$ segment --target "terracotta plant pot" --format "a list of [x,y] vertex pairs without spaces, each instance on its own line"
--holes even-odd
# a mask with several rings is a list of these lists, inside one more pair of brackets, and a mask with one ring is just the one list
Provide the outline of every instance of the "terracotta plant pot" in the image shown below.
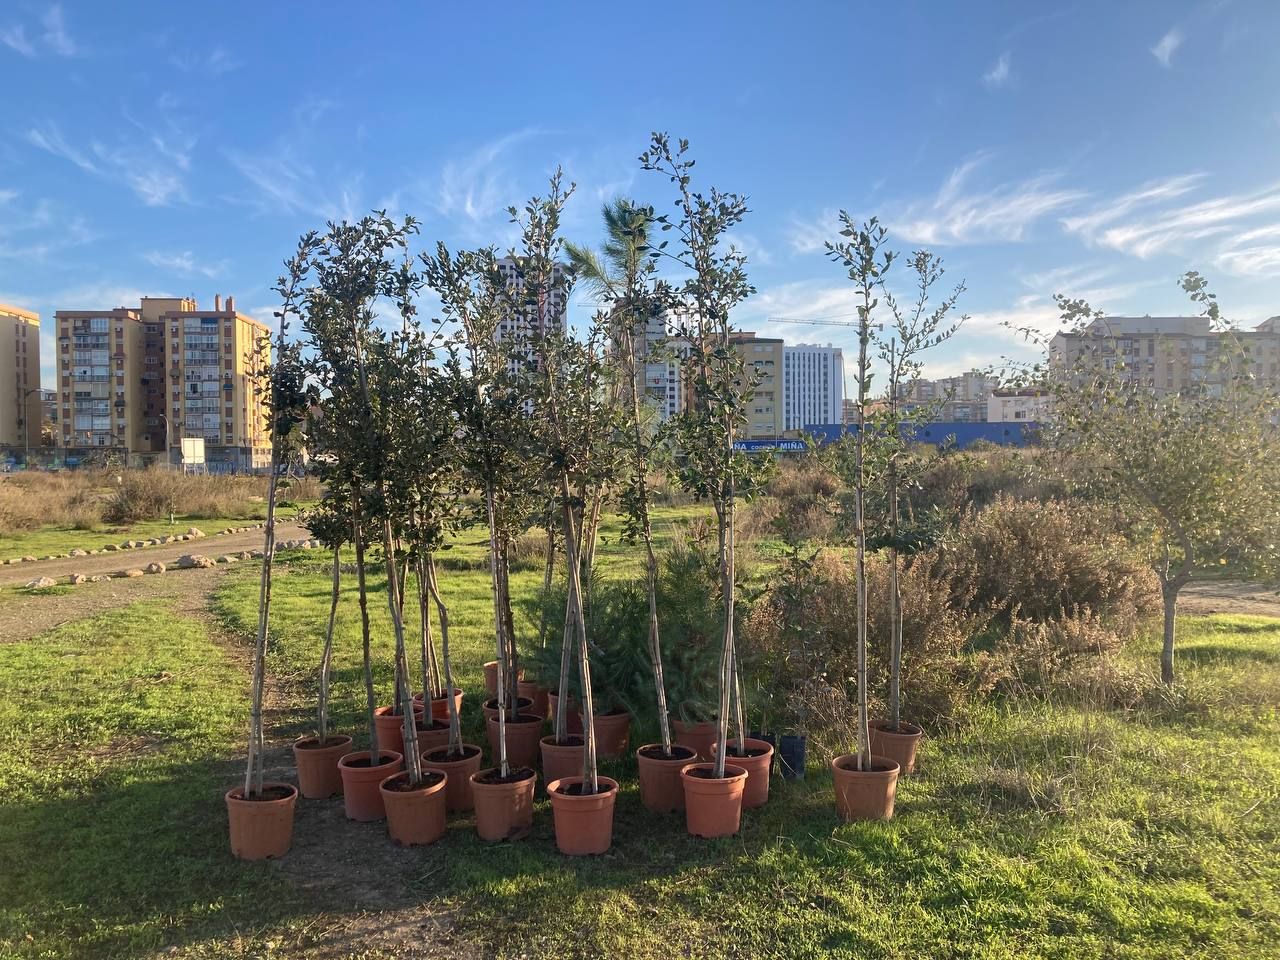
[[[403,755],[404,751],[403,734],[403,714],[393,713],[394,706],[383,706],[375,708],[374,719],[378,734],[379,750],[389,750]],[[414,703],[413,708],[416,717],[424,716],[421,704]]]
[[305,799],[324,799],[342,791],[342,782],[337,761],[351,750],[352,737],[344,735],[330,735],[322,747],[317,737],[303,737],[293,744],[299,791]]
[[536,773],[530,768],[513,769],[507,781],[497,781],[497,768],[482,770],[471,775],[477,833],[481,839],[490,842],[519,839],[526,837],[532,828],[534,791],[536,783]]
[[683,767],[697,760],[694,749],[672,743],[673,758],[664,758],[662,743],[642,746],[637,752],[639,783],[642,802],[647,809],[659,813],[668,813],[684,810],[685,806],[684,788],[680,773]]
[[[616,710],[602,714],[598,713],[593,717],[596,740],[596,748],[597,758],[610,759],[624,756],[628,750],[631,715],[624,710]],[[585,723],[585,719],[579,714],[580,723]]]
[[[774,749],[767,741],[751,738],[746,738],[746,745],[749,756],[741,757],[735,754],[738,741],[735,737],[728,742],[726,762],[746,769],[748,774],[747,782],[743,792],[742,804],[743,808],[753,808],[765,805],[768,799]],[[712,750],[714,759],[716,747],[713,743]]]
[[[522,714],[515,717],[506,717],[506,728],[507,756],[510,767],[534,767],[538,761],[539,743],[542,734],[544,721],[540,718],[526,714]],[[495,716],[486,721],[492,758],[497,761],[499,749],[499,718]]]
[[226,792],[225,797],[229,820],[230,845],[233,854],[240,859],[257,860],[282,856],[289,851],[291,844],[294,813],[298,790],[290,784],[278,782],[263,782],[261,799],[245,800],[243,784]]
[[[449,699],[447,695],[439,698],[433,698],[431,702],[431,713],[433,718],[447,723],[449,719]],[[460,688],[453,688],[453,699],[456,711],[461,718],[464,691]]]
[[446,792],[447,775],[439,771],[425,771],[423,784],[411,788],[407,772],[396,773],[381,781],[379,788],[385,809],[389,835],[396,844],[404,846],[427,845],[441,838],[446,830]]
[[591,794],[580,794],[585,779],[580,776],[570,776],[551,783],[547,787],[553,811],[557,845],[562,854],[573,856],[603,854],[611,847],[614,809],[618,786],[617,781],[601,776],[597,776],[598,792]]
[[463,744],[462,749],[464,756],[456,759],[449,759],[446,746],[423,754],[422,761],[424,769],[440,771],[448,775],[445,791],[447,811],[452,812],[463,812],[472,810],[474,806],[470,776],[481,768],[482,751],[480,747],[469,744]]
[[549,694],[546,688],[542,687],[535,681],[522,681],[517,684],[518,697],[528,697],[533,705],[524,712],[546,718],[548,714]]
[[717,725],[709,721],[694,723],[686,723],[682,721],[673,719],[671,723],[675,734],[674,739],[676,743],[694,750],[699,762],[705,762],[711,760],[711,748],[717,739]]
[[385,818],[385,809],[378,785],[390,775],[403,770],[403,756],[395,751],[380,750],[381,763],[376,766],[369,766],[370,751],[362,751],[346,754],[339,762],[339,769],[342,777],[345,813],[348,818],[361,822],[375,821]]
[[[486,692],[489,697],[494,697],[497,693],[497,660],[488,662],[483,665]],[[524,671],[522,667],[518,672],[517,683],[524,678]]]
[[918,745],[924,733],[920,726],[904,721],[900,723],[898,732],[891,730],[887,721],[871,724],[870,737],[872,755],[885,757],[899,764],[901,777],[913,774]]
[[[491,718],[496,717],[498,713],[498,709],[496,697],[486,700],[482,705],[482,713],[486,721]],[[531,713],[531,709],[533,705],[533,699],[523,696],[517,696],[515,713]]]
[[447,721],[442,721],[433,718],[431,726],[426,726],[425,720],[419,720],[417,731],[417,744],[420,754],[431,752],[442,747],[447,747],[449,738],[449,727]]
[[[565,735],[582,735],[584,731],[582,720],[575,698],[570,700],[566,708]],[[558,708],[559,698],[555,692],[548,692],[548,719],[554,728],[555,720]]]
[[680,770],[685,796],[687,830],[691,835],[707,838],[713,838],[733,835],[739,830],[742,805],[742,798],[747,778],[746,769],[726,763],[724,778],[714,778],[714,763],[695,763],[686,765]]
[[887,820],[893,817],[896,783],[901,769],[895,761],[872,754],[870,770],[856,770],[856,755],[841,755],[831,762],[837,812],[843,821],[866,820]]
[[581,775],[584,761],[585,741],[580,735],[570,736],[566,744],[558,744],[553,734],[541,738],[540,743],[543,782],[549,785],[554,781]]

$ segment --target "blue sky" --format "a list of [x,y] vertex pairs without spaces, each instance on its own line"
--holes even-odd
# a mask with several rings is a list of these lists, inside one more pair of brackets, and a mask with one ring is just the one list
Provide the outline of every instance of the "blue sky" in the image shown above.
[[1209,274],[1229,314],[1254,323],[1280,310],[1280,2],[979,3],[646,3],[399,4],[96,2],[6,0],[0,12],[0,300],[51,313],[135,303],[139,295],[235,295],[239,309],[269,318],[272,281],[301,231],[378,207],[421,218],[424,242],[510,243],[504,208],[539,190],[557,163],[580,185],[565,222],[573,239],[594,241],[600,201],[619,192],[666,204],[665,184],[634,162],[654,128],[691,139],[703,182],[746,193],[754,210],[735,239],[748,252],[757,293],[734,317],[738,325],[808,342],[850,343],[846,328],[773,323],[769,318],[844,317],[853,307],[843,276],[820,253],[839,209],[882,219],[903,251],[926,245],[946,259],[950,280],[966,279],[967,332],[931,359],[928,371],[938,376],[993,361],[1015,347],[1002,322],[1050,324],[1054,291],[1086,297],[1112,314],[1184,312],[1176,277],[1192,267]]

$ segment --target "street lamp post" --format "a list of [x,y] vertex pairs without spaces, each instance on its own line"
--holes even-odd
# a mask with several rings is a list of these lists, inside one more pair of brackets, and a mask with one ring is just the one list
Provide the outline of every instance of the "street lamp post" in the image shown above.
[[33,394],[40,393],[41,387],[27,388],[23,394],[22,401],[23,415],[22,424],[25,442],[24,469],[30,469],[30,436],[29,397]]

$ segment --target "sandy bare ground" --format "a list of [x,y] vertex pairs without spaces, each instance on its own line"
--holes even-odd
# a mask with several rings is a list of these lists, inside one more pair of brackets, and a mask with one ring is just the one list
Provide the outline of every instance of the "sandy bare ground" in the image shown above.
[[[238,534],[213,535],[195,540],[153,546],[76,558],[66,558],[0,566],[0,586],[24,585],[34,579],[44,576],[63,581],[72,574],[96,575],[113,573],[129,568],[142,568],[155,560],[169,565],[186,554],[202,554],[215,559],[225,554],[263,549],[263,533],[259,528]],[[290,522],[277,523],[276,540],[303,539],[310,535],[306,528]]]
[[1178,610],[1179,614],[1243,614],[1276,617],[1280,617],[1280,591],[1277,587],[1238,581],[1203,581],[1189,583],[1183,590],[1179,599]]

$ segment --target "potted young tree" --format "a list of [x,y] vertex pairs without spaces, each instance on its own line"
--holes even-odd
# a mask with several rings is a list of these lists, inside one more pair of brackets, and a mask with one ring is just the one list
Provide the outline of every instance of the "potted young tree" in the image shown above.
[[643,745],[636,751],[642,801],[649,809],[664,813],[684,808],[684,793],[679,770],[700,756],[694,748],[673,743],[665,680],[657,595],[659,574],[650,510],[649,473],[662,448],[660,423],[643,392],[645,373],[641,366],[641,353],[646,364],[665,359],[667,348],[666,320],[659,297],[653,295],[651,278],[656,269],[649,238],[655,225],[653,208],[640,207],[623,197],[603,206],[606,240],[601,254],[569,243],[565,246],[577,274],[608,306],[613,353],[620,363],[627,473],[621,497],[624,542],[644,544],[648,655],[657,705],[660,742]]
[[707,196],[693,190],[687,140],[673,146],[666,134],[655,133],[641,160],[643,168],[665,174],[676,187],[678,217],[659,216],[655,221],[663,231],[675,229],[679,241],[676,250],[668,253],[662,243],[656,253],[671,258],[686,275],[672,304],[679,309],[678,330],[686,344],[686,375],[692,386],[692,407],[673,419],[678,482],[696,496],[710,498],[716,515],[723,614],[716,756],[712,762],[691,764],[682,769],[688,832],[701,836],[722,836],[738,832],[742,795],[747,773],[742,767],[726,764],[730,705],[736,706],[740,748],[746,749],[734,640],[736,585],[736,504],[739,497],[750,495],[760,475],[760,467],[735,448],[735,437],[746,419],[745,410],[759,377],[746,363],[731,342],[730,309],[754,292],[745,275],[745,256],[733,246],[721,250],[726,233],[740,222],[747,211],[745,198],[713,188]]
[[895,761],[873,755],[870,747],[869,694],[867,659],[867,611],[865,498],[868,484],[867,456],[867,408],[871,376],[869,354],[873,314],[884,286],[884,275],[895,259],[891,251],[880,252],[887,233],[874,218],[859,228],[843,210],[840,215],[842,241],[826,243],[828,256],[845,268],[855,286],[859,347],[855,379],[857,386],[857,427],[851,464],[843,457],[836,459],[843,478],[854,493],[856,623],[857,751],[831,760],[838,814],[845,820],[892,818],[899,766]]
[[870,735],[871,755],[884,756],[898,763],[904,776],[914,770],[917,747],[924,731],[920,725],[901,719],[903,624],[899,578],[901,557],[909,557],[919,546],[917,531],[902,524],[901,500],[923,461],[907,458],[907,447],[917,428],[935,420],[945,397],[904,410],[902,400],[922,373],[921,353],[947,341],[957,332],[965,318],[951,322],[952,312],[965,287],[963,281],[931,308],[932,290],[944,274],[942,261],[924,249],[913,252],[910,263],[914,276],[914,298],[904,309],[890,290],[884,290],[884,301],[891,317],[890,337],[877,336],[880,358],[887,370],[887,388],[884,408],[870,417],[869,431],[881,449],[885,511],[883,536],[875,538],[875,546],[887,549],[889,584],[889,668],[888,717],[872,723]]
[[269,366],[270,340],[256,344],[260,369],[267,369],[267,378],[258,386],[267,392],[272,450],[259,599],[259,617],[253,656],[249,742],[244,782],[225,793],[232,853],[241,859],[254,860],[285,855],[291,846],[294,809],[298,791],[292,784],[264,781],[265,741],[262,709],[265,686],[265,660],[269,622],[275,537],[275,513],[281,473],[295,434],[313,396],[305,376],[298,346],[287,341],[288,318],[297,313],[299,292],[318,242],[314,234],[304,235],[275,288],[281,296],[275,363]]
[[338,763],[351,750],[352,738],[344,734],[331,734],[329,728],[329,695],[335,623],[340,600],[341,572],[340,552],[342,544],[349,538],[349,520],[342,509],[345,505],[334,502],[331,494],[326,494],[319,507],[307,513],[305,521],[310,532],[332,551],[330,603],[318,679],[316,730],[314,734],[299,739],[293,746],[300,793],[307,799],[323,799],[343,790]]
[[[590,490],[590,499],[599,504],[612,460],[614,406],[600,383],[604,368],[600,347],[603,331],[598,315],[585,342],[569,338],[552,320],[553,305],[568,298],[572,278],[557,261],[563,244],[558,235],[560,214],[574,187],[562,189],[560,171],[556,171],[546,197],[530,199],[522,214],[512,208],[512,220],[522,228],[523,251],[514,261],[518,270],[521,312],[535,319],[526,368],[533,390],[529,412],[535,427],[540,471],[559,503],[564,534],[569,621],[572,625],[584,729],[581,775],[562,777],[546,785],[553,811],[558,848],[567,855],[601,854],[611,846],[616,781],[599,775],[597,767],[597,724],[584,597],[582,549],[586,540],[575,508],[581,503],[589,517],[588,501],[577,495],[580,486]],[[568,686],[570,643],[565,644],[558,689],[562,695]],[[558,703],[557,730],[563,732],[567,698],[562,696]]]
[[526,399],[509,364],[511,344],[503,342],[498,332],[508,315],[508,295],[492,249],[453,254],[440,242],[434,255],[423,255],[424,277],[441,301],[442,319],[458,324],[459,336],[450,346],[442,374],[449,386],[456,431],[459,466],[467,479],[481,494],[489,539],[489,563],[495,634],[494,686],[498,711],[495,717],[495,766],[470,774],[478,835],[488,841],[523,838],[532,826],[535,772],[528,764],[513,764],[508,754],[508,707],[512,693],[510,648],[507,640],[512,623],[504,553],[513,528],[528,513],[522,509],[530,484],[528,421],[523,408]]

